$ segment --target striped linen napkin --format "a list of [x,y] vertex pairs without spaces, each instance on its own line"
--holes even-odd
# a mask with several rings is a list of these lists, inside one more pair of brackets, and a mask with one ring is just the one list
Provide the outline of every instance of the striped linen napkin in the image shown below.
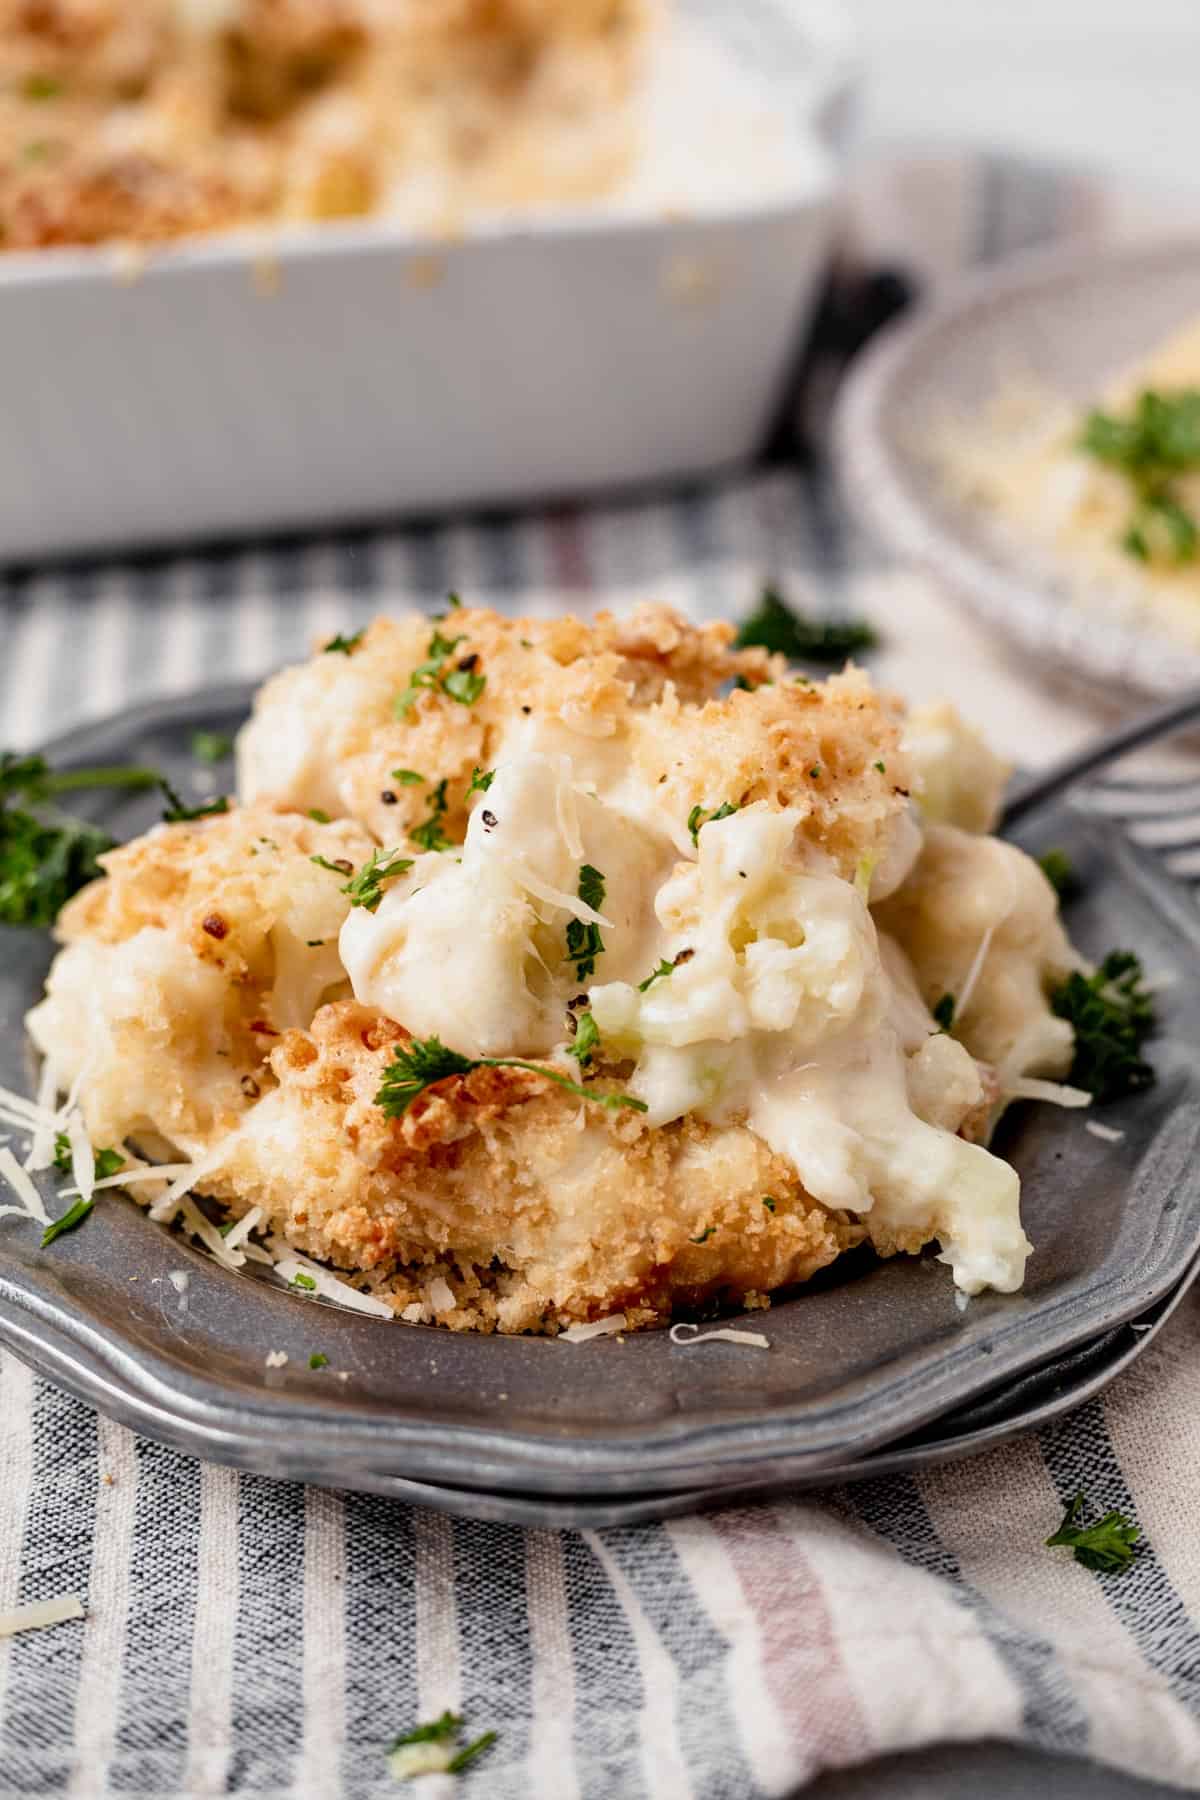
[[[951,1468],[659,1525],[574,1533],[459,1522],[375,1496],[327,1493],[197,1463],[99,1418],[0,1352],[0,1609],[75,1591],[87,1617],[0,1642],[0,1795],[259,1796],[264,1800],[369,1800],[395,1791],[384,1753],[393,1736],[449,1707],[498,1741],[457,1780],[432,1778],[426,1792],[510,1800],[747,1800],[790,1793],[822,1771],[918,1744],[995,1737],[1073,1753],[1200,1791],[1200,1298],[1190,1297],[1133,1368],[1100,1398],[1037,1436]],[[887,634],[877,673],[924,698],[953,670],[955,696],[1007,750],[1053,754],[1095,726],[1078,701],[1035,693],[922,581],[884,576],[842,518],[821,469],[774,466],[665,501],[484,521],[0,578],[0,740],[21,745],[144,696],[262,672],[386,605],[430,602],[452,587],[498,606],[539,611],[658,594],[703,617],[739,611],[764,573],[831,613],[867,607]],[[912,208],[908,266],[920,280],[1040,234],[1110,220],[1114,208],[1079,181],[959,159],[892,168],[865,194],[859,224]],[[1161,774],[1150,787],[1108,783],[1103,802],[1156,845],[1178,874],[1200,879],[1200,785]],[[1100,1577],[1044,1543],[1076,1491],[1136,1518],[1147,1544],[1126,1573]]]

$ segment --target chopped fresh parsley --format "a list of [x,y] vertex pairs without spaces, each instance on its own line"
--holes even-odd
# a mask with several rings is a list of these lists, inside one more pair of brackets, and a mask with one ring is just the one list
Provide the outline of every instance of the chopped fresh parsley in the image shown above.
[[224,795],[190,808],[165,777],[159,776],[158,784],[167,803],[163,816],[165,823],[191,822],[208,817],[229,813],[229,801]]
[[84,1221],[93,1208],[95,1199],[84,1199],[80,1197],[66,1213],[46,1227],[42,1234],[41,1245],[46,1248],[58,1237],[75,1228]]
[[495,776],[495,770],[484,771],[477,765],[473,768],[470,784],[467,790],[467,798],[476,791],[487,792],[490,788]]
[[317,1282],[313,1277],[301,1271],[292,1278],[291,1285],[304,1291],[315,1292],[317,1287]]
[[675,963],[664,959],[660,961],[657,967],[641,982],[637,984],[638,992],[645,992],[657,981],[671,975],[674,971]]
[[462,636],[447,638],[435,629],[427,648],[427,659],[410,674],[408,687],[394,700],[393,709],[396,716],[401,719],[416,702],[422,690],[427,689],[442,692],[461,704],[471,705],[478,699],[486,685],[486,677],[475,672],[475,656],[466,657],[456,668],[447,670],[445,664],[464,640]]
[[493,1730],[489,1730],[457,1752],[447,1765],[446,1772],[452,1774],[458,1774],[489,1749],[497,1740],[497,1733]]
[[411,829],[408,835],[425,852],[439,852],[451,848],[450,840],[446,835],[441,821],[447,810],[447,780],[442,778],[429,797],[429,815],[423,822]]
[[462,609],[462,601],[457,592],[452,591],[447,594],[446,609],[442,612],[431,615],[435,622],[444,621],[452,611],[456,611]]
[[388,1754],[409,1745],[432,1742],[441,1742],[456,1737],[463,1723],[462,1716],[447,1710],[436,1720],[418,1725],[394,1740],[388,1747]]
[[329,1360],[325,1354],[320,1352],[315,1352],[310,1355],[308,1367],[312,1370],[319,1370],[328,1366]]
[[819,779],[821,775],[821,766],[817,764],[812,766],[809,772],[810,778],[814,780]]
[[953,1024],[956,1010],[956,1000],[954,994],[944,993],[940,998],[932,1010],[932,1016],[942,1032],[949,1032]]
[[864,620],[811,620],[798,613],[785,602],[775,587],[767,583],[762,590],[757,607],[741,624],[735,643],[737,648],[760,647],[785,657],[791,662],[839,663],[858,652],[875,648],[879,640],[872,626]]
[[404,768],[391,770],[391,778],[402,786],[410,786],[424,784],[427,779],[425,775],[415,770]]
[[1094,1571],[1105,1573],[1124,1571],[1133,1561],[1141,1531],[1129,1518],[1116,1509],[1111,1510],[1093,1524],[1085,1526],[1079,1522],[1086,1504],[1085,1495],[1079,1491],[1070,1502],[1058,1530],[1045,1541],[1047,1546],[1066,1546],[1073,1549],[1075,1560]]
[[[41,756],[0,751],[0,924],[29,927],[50,925],[70,896],[102,873],[97,859],[115,846],[113,838],[99,827],[60,812],[53,801],[67,791],[104,788],[145,789],[158,784],[156,771],[138,768],[103,767],[53,772]],[[25,806],[12,804],[19,798]]]
[[577,1019],[575,1037],[567,1053],[583,1066],[590,1061],[600,1042],[600,1034],[592,1014],[589,1010],[582,1013]]
[[388,1118],[400,1118],[418,1097],[437,1082],[453,1076],[464,1076],[481,1067],[512,1067],[538,1074],[580,1097],[610,1109],[622,1107],[642,1112],[647,1110],[646,1103],[625,1094],[599,1094],[542,1065],[520,1059],[503,1057],[467,1058],[447,1047],[434,1035],[424,1040],[415,1038],[397,1047],[392,1062],[383,1072],[375,1102]]
[[1091,977],[1074,971],[1050,996],[1052,1011],[1072,1024],[1075,1036],[1075,1057],[1069,1080],[1102,1101],[1147,1089],[1154,1082],[1154,1070],[1141,1054],[1144,1043],[1157,1026],[1153,999],[1145,989],[1142,966],[1138,957],[1130,951],[1111,951]]
[[307,817],[315,822],[323,824],[327,824],[331,822],[330,815],[322,809],[318,808],[310,808],[307,812]]
[[698,835],[701,828],[707,823],[719,821],[734,814],[740,808],[736,803],[724,802],[714,811],[709,812],[698,804],[692,808],[688,815],[687,828],[694,844],[698,845]]
[[[111,1177],[124,1167],[125,1157],[113,1148],[104,1148],[93,1152],[95,1179],[102,1180]],[[73,1169],[73,1158],[71,1144],[66,1132],[58,1132],[55,1137],[54,1166],[62,1173],[70,1175]]]
[[1063,850],[1058,848],[1051,848],[1038,858],[1039,865],[1056,893],[1062,897],[1073,891],[1076,885],[1075,871],[1069,858]]
[[365,635],[365,626],[348,637],[340,633],[336,635],[323,646],[323,653],[341,653],[348,656],[358,647]]
[[709,1226],[702,1231],[699,1235],[690,1239],[689,1241],[698,1245],[704,1244],[716,1231],[716,1226]]
[[351,907],[361,907],[371,912],[376,911],[383,896],[383,882],[402,875],[412,867],[412,859],[403,857],[399,850],[375,851],[357,874],[353,873],[353,866],[347,863],[330,861],[318,855],[310,856],[310,862],[337,874],[349,873],[350,878],[339,890],[350,897]]
[[1166,395],[1148,388],[1140,393],[1126,416],[1095,410],[1087,417],[1079,442],[1083,451],[1124,476],[1130,487],[1133,506],[1130,521],[1120,541],[1126,552],[1140,560],[1176,565],[1194,562],[1200,542],[1200,531],[1193,515],[1182,503],[1171,485],[1179,476],[1200,467],[1200,389],[1190,388]]
[[22,85],[22,93],[25,99],[34,102],[45,102],[60,97],[64,90],[63,81],[58,77],[50,74],[35,71],[27,75]]
[[[596,957],[604,952],[605,947],[598,924],[573,919],[568,922],[566,930],[566,952],[568,959],[574,959],[576,979],[582,981],[588,976],[594,974]],[[605,879],[602,873],[591,865],[583,864],[580,868],[577,892],[580,899],[594,910],[599,911],[605,900]]]
[[[427,1744],[445,1746],[447,1750],[458,1739],[463,1723],[462,1716],[446,1710],[437,1720],[417,1726],[393,1741],[386,1754],[391,1758],[411,1748]],[[459,1748],[443,1762],[436,1765],[440,1771],[449,1774],[459,1774],[487,1751],[498,1740],[496,1731],[487,1731],[468,1744]],[[393,1766],[393,1772],[402,1779],[434,1771],[434,1764],[424,1763],[405,1769],[398,1763]]]
[[777,1203],[775,1198],[770,1195],[763,1195],[762,1200],[763,1207],[773,1214],[776,1212]]
[[442,683],[443,691],[453,699],[464,705],[472,705],[481,695],[486,685],[486,676],[460,667],[447,674]]
[[233,747],[233,739],[225,734],[206,731],[195,731],[191,738],[191,751],[193,758],[201,762],[212,765],[219,762],[229,755]]

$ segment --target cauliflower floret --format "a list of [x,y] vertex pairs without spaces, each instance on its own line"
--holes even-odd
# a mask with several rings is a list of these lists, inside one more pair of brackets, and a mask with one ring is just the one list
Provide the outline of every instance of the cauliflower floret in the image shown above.
[[994,754],[981,735],[962,718],[953,704],[943,701],[916,708],[910,713],[903,739],[915,771],[915,790],[923,819],[932,824],[946,824],[974,833],[986,833],[994,827],[1012,766]]
[[1053,1015],[1048,994],[1082,963],[1068,942],[1058,914],[1057,896],[1039,866],[1019,848],[997,839],[976,836],[949,826],[934,826],[927,831],[923,853],[907,883],[878,909],[879,924],[899,943],[913,964],[924,999],[932,1008],[949,995],[954,1001],[953,1030],[977,1060],[995,1067],[1003,1082],[1026,1075],[1063,1077],[1074,1058],[1071,1024]]
[[328,825],[258,807],[160,828],[102,858],[106,874],[74,898],[59,917],[58,934],[65,942],[49,973],[46,997],[27,1018],[34,1044],[50,1059],[62,1089],[84,1074],[81,1102],[93,1142],[106,1143],[149,1132],[193,1154],[231,1129],[271,1077],[265,1056],[282,1031],[309,1023],[321,1000],[346,988],[336,941],[350,901],[341,891],[345,877],[313,864],[317,853],[350,869],[369,854],[370,840],[352,824]]

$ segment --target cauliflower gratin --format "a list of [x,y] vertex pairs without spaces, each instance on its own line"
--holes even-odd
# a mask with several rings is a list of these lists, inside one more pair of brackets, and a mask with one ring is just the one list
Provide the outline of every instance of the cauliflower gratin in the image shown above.
[[652,0],[0,0],[0,245],[19,249],[120,239],[148,242],[264,221],[319,220],[392,212],[449,227],[469,211],[591,200],[612,190],[629,172],[637,146],[631,110]]
[[1047,555],[1057,579],[1079,603],[1146,620],[1194,648],[1200,644],[1200,323],[1194,321],[1136,366],[1115,377],[1095,407],[1087,411],[1037,382],[1016,379],[999,390],[980,422],[959,421],[938,433],[931,447],[945,483],[956,496],[983,507],[1010,541],[1014,532]]
[[[760,1305],[865,1241],[887,1256],[936,1242],[962,1293],[1019,1288],[1028,1254],[1016,1170],[986,1147],[996,1117],[1015,1096],[1088,1103],[1064,1078],[1080,1065],[1076,1027],[1137,987],[1123,962],[1091,975],[1064,935],[1052,881],[1022,850],[988,835],[1007,771],[948,705],[909,714],[852,665],[821,684],[790,672],[783,658],[650,604],[623,618],[519,620],[457,606],[439,619],[385,617],[266,682],[237,743],[238,799],[195,809],[100,857],[102,872],[61,909],[58,953],[27,1027],[44,1060],[39,1102],[0,1101],[39,1135],[26,1167],[49,1166],[53,1123],[85,1208],[99,1180],[153,1198],[154,1217],[183,1219],[226,1260],[265,1256],[302,1287],[333,1290],[372,1310],[461,1329],[556,1332],[617,1318],[632,1329],[714,1301]],[[224,1237],[195,1205],[196,1192],[227,1209]],[[26,1172],[0,1150],[9,1180],[37,1198]],[[1111,1058],[1091,1089],[1113,1089]]]

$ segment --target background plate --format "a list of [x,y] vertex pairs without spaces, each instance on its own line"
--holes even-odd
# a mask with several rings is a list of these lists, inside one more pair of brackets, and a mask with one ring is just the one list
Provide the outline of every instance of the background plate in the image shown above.
[[[400,1481],[473,1491],[478,1512],[490,1493],[582,1502],[842,1477],[867,1456],[1143,1314],[1178,1286],[1200,1245],[1200,929],[1192,900],[1105,822],[1063,809],[1047,818],[1030,843],[1064,845],[1084,882],[1069,923],[1085,951],[1131,943],[1166,981],[1156,1089],[1104,1113],[1126,1136],[1110,1145],[1087,1133],[1079,1116],[1021,1107],[1009,1119],[1002,1147],[1023,1173],[1025,1225],[1038,1248],[1022,1295],[986,1295],[959,1312],[948,1273],[929,1258],[879,1262],[860,1252],[760,1318],[773,1342],[769,1354],[723,1345],[680,1348],[661,1331],[571,1347],[543,1339],[486,1338],[376,1322],[225,1271],[122,1199],[102,1204],[84,1228],[41,1251],[36,1232],[19,1219],[0,1220],[0,1338],[51,1378],[153,1438],[264,1474],[393,1491]],[[157,761],[186,791],[194,729],[229,730],[246,713],[246,688],[151,706],[73,734],[49,749],[55,760]],[[0,982],[0,1082],[31,1085],[21,1017],[39,991],[52,948],[45,934],[7,933]],[[155,809],[142,797],[94,807],[120,836],[146,825]],[[182,1267],[190,1273],[186,1311],[167,1276]],[[270,1350],[288,1353],[286,1369],[266,1371]],[[330,1358],[328,1370],[307,1369],[314,1349]]]
[[926,447],[948,421],[977,417],[1007,380],[1032,376],[1041,385],[1083,405],[1092,401],[1116,371],[1143,358],[1174,330],[1200,313],[1200,239],[1147,246],[1031,253],[964,282],[943,302],[882,334],[855,364],[839,402],[835,439],[840,478],[855,513],[899,556],[921,567],[982,620],[1036,659],[1033,666],[1112,692],[1163,696],[1200,681],[1200,652],[1155,630],[1143,616],[1134,624],[1119,599],[1095,592],[1083,606],[1065,566],[1031,539],[1026,543],[976,505],[949,492]]

